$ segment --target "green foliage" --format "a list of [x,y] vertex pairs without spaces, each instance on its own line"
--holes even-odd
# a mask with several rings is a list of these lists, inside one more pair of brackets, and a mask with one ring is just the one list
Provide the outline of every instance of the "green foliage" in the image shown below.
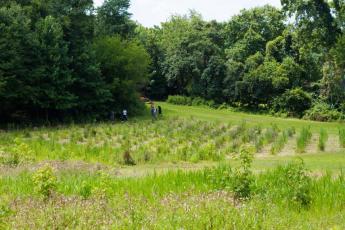
[[304,112],[305,111],[311,108],[312,100],[311,96],[300,88],[294,88],[296,89],[289,90],[287,91],[283,94],[278,97],[276,97],[273,103],[273,107],[275,112],[281,111],[285,112],[292,116],[302,117]]
[[29,145],[28,145],[22,140],[18,138],[14,139],[14,143],[11,147],[7,149],[8,153],[7,154],[4,150],[0,151],[0,163],[14,167],[18,166],[21,164],[26,163],[31,161],[34,154]]
[[169,96],[167,100],[168,103],[178,105],[192,105],[192,101],[190,97],[180,96],[176,95],[178,96]]
[[310,127],[303,127],[301,131],[300,132],[299,136],[297,138],[297,150],[296,148],[297,153],[303,153],[305,152],[306,148],[310,141],[312,137],[312,134],[310,130]]
[[103,4],[97,10],[97,19],[96,34],[106,36],[117,34],[121,35],[123,37],[128,37],[133,35],[135,27],[135,23],[130,20],[131,15],[128,10],[130,6],[130,0],[105,0]]
[[57,179],[54,173],[52,168],[47,165],[37,170],[32,177],[33,183],[34,183],[36,192],[47,200],[47,199],[51,198],[51,197],[57,186]]
[[148,54],[142,46],[136,42],[123,40],[119,37],[106,37],[97,40],[94,45],[95,55],[96,53],[96,59],[100,65],[100,70],[110,92],[112,96],[109,105],[114,111],[121,111],[126,108],[132,114],[138,113],[143,110],[143,106],[140,106],[139,97],[136,92],[139,86],[144,84],[147,79],[147,71],[150,61]]
[[252,191],[253,177],[251,169],[251,166],[254,158],[253,155],[253,150],[251,146],[241,146],[239,153],[240,167],[235,171],[233,189],[235,197],[235,198],[240,199],[246,199],[250,198]]
[[177,95],[178,96],[169,96],[167,100],[168,103],[178,105],[197,106],[205,106],[213,108],[215,108],[217,107],[215,102],[212,100],[206,100],[200,97],[193,97],[195,98],[185,96],[181,96]]
[[269,144],[273,142],[277,139],[278,136],[280,131],[279,132],[279,128],[275,125],[271,125],[273,126],[267,128],[265,132],[263,134],[262,139],[262,143],[263,141],[262,145],[265,144]]
[[109,174],[104,171],[101,170],[97,172],[99,179],[100,177],[98,185],[93,188],[92,189],[92,194],[99,197],[103,197],[103,198],[108,196],[111,192],[110,188],[111,184],[111,178]]
[[[149,57],[143,47],[136,42],[128,40],[129,34],[133,34],[135,24],[129,20],[129,0],[118,1],[108,0],[98,9],[96,15],[92,0],[74,1],[62,1],[58,2],[38,0],[34,1],[0,2],[1,33],[0,44],[0,99],[2,103],[0,110],[1,122],[43,122],[59,122],[74,119],[79,122],[86,120],[104,119],[111,110],[121,111],[124,106],[133,114],[141,111],[145,108],[138,100],[138,92],[147,78],[148,73]],[[108,41],[107,46],[103,51],[103,56],[99,56],[100,41]],[[108,36],[122,36],[126,41],[114,38],[114,42],[110,44]],[[96,39],[96,46],[92,45]]]
[[[13,121],[26,123],[37,120],[44,120],[48,124],[52,122],[98,120],[106,118],[110,111],[120,112],[124,107],[132,114],[137,114],[144,110],[144,106],[139,100],[139,92],[152,99],[164,100],[170,95],[185,95],[207,101],[210,106],[221,104],[275,112],[273,113],[301,117],[311,106],[311,98],[323,101],[331,107],[323,107],[320,115],[313,107],[306,117],[325,120],[344,119],[342,115],[335,111],[340,111],[345,98],[344,61],[344,4],[340,1],[302,1],[282,0],[282,11],[268,5],[242,11],[227,22],[205,21],[198,12],[192,11],[187,15],[174,15],[166,22],[154,28],[145,28],[131,20],[130,0],[107,0],[99,7],[95,9],[92,0],[55,2],[51,0],[19,1],[6,0],[0,3],[1,32],[0,45],[0,98],[1,102],[0,114],[3,122]],[[288,16],[296,19],[293,24],[285,23]]]
[[6,223],[5,218],[9,217],[12,213],[12,211],[5,202],[0,201],[0,227],[1,229],[5,229],[9,228],[8,224]]
[[323,102],[317,102],[312,106],[313,107],[305,112],[304,119],[308,119],[318,121],[332,121],[343,120],[344,118],[344,114],[335,109],[331,108],[332,107],[328,104]]
[[319,45],[323,47],[328,47],[334,44],[336,38],[340,31],[335,22],[334,14],[332,14],[332,11],[328,2],[324,0],[314,1],[309,0],[307,1],[300,0],[296,1],[292,0],[282,0],[283,11],[290,16],[294,16],[296,21],[297,32],[302,42],[307,46],[312,42],[314,46]]
[[[299,209],[303,208],[308,209],[312,204],[313,199],[312,194],[312,178],[308,175],[309,173],[305,166],[303,161],[300,162],[290,163],[286,166],[281,166],[266,175],[264,181],[267,181],[267,183],[256,185],[264,190],[274,199],[276,199],[298,208]],[[258,192],[261,192],[260,188]]]
[[92,192],[93,188],[91,184],[86,181],[83,181],[80,188],[80,193],[79,191],[80,196],[84,199],[88,199],[92,194]]

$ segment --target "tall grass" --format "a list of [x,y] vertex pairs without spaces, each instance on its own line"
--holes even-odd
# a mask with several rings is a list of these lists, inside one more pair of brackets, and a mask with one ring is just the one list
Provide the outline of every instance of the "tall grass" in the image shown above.
[[[328,174],[317,178],[311,177],[304,165],[300,163],[294,163],[257,174],[251,175],[250,191],[252,195],[246,199],[236,199],[232,193],[238,189],[238,173],[227,165],[191,172],[173,171],[162,174],[154,174],[143,177],[119,178],[104,173],[86,174],[74,172],[58,174],[58,182],[55,196],[51,198],[51,202],[42,203],[33,188],[32,173],[26,173],[13,177],[1,177],[0,182],[1,186],[0,197],[7,193],[7,199],[17,199],[11,207],[14,211],[8,216],[4,216],[3,223],[11,222],[12,226],[26,228],[30,226],[35,229],[44,226],[60,226],[77,228],[82,225],[85,229],[95,228],[97,223],[110,228],[132,228],[139,229],[170,224],[178,228],[191,228],[211,225],[216,229],[227,227],[262,229],[268,229],[273,226],[277,229],[313,228],[343,226],[345,222],[343,211],[343,203],[345,199],[345,191],[343,187],[345,179],[344,174],[337,177]],[[83,223],[89,225],[84,227]]]
[[339,129],[339,140],[341,147],[345,148],[345,129]]
[[320,132],[319,138],[318,147],[320,151],[325,151],[326,145],[328,138],[328,134],[326,130],[325,129],[321,129]]
[[306,150],[306,148],[310,141],[312,137],[312,134],[310,130],[310,127],[303,127],[298,137],[297,138],[297,150],[296,148],[297,153],[304,153]]
[[278,153],[283,149],[289,138],[290,138],[295,134],[295,130],[294,128],[290,128],[288,129],[283,131],[274,142],[271,147],[271,149],[270,151],[272,155],[274,155]]

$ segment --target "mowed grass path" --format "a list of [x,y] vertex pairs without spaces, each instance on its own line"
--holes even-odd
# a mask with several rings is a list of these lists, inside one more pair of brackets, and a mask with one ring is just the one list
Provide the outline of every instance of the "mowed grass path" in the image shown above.
[[238,124],[244,120],[250,125],[262,125],[264,128],[272,124],[276,124],[278,127],[283,128],[295,127],[297,129],[304,127],[309,126],[313,132],[319,132],[321,128],[326,129],[329,134],[338,134],[338,130],[341,126],[345,128],[345,123],[331,122],[319,122],[297,119],[280,118],[267,115],[259,115],[240,112],[233,112],[229,110],[219,110],[201,107],[189,106],[181,106],[169,104],[164,102],[157,103],[162,106],[166,115],[170,116],[189,117],[193,117],[204,120],[211,121],[216,121],[229,122],[234,124]]

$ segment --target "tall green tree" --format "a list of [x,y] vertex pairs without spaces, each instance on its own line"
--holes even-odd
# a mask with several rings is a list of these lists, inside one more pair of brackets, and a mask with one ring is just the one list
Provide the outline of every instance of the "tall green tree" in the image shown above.
[[140,109],[139,97],[137,94],[138,89],[142,88],[143,84],[146,83],[148,75],[148,69],[150,62],[150,57],[143,46],[134,41],[125,41],[120,39],[122,38],[118,37],[106,37],[98,39],[94,44],[94,48],[96,52],[96,59],[100,64],[101,75],[106,83],[107,87],[111,94],[111,98],[110,107],[114,110],[120,111],[125,108],[131,112],[139,112],[138,109]]
[[102,6],[97,9],[97,28],[96,33],[99,35],[107,36],[117,34],[127,38],[133,36],[135,27],[136,27],[135,23],[130,20],[131,15],[128,10],[130,6],[130,0],[105,0]]

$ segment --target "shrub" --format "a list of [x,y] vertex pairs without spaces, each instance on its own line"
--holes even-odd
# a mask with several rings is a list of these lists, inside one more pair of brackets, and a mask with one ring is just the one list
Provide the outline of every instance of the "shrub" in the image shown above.
[[332,109],[330,105],[324,102],[318,102],[314,104],[313,107],[305,112],[305,116],[302,118],[306,119],[318,121],[323,121],[323,122],[327,121],[331,121],[342,120],[345,118],[344,114],[334,109]]
[[233,188],[233,191],[235,195],[235,198],[240,199],[246,199],[250,198],[252,190],[253,176],[251,169],[251,167],[253,160],[253,151],[251,146],[243,145],[240,149],[239,159],[240,161],[240,168],[238,168],[235,172]]
[[311,96],[300,88],[296,88],[286,91],[285,93],[278,97],[274,99],[273,105],[272,105],[274,112],[288,113],[288,115],[293,116],[302,117],[304,112],[310,108],[312,104],[312,100]]
[[46,165],[38,170],[38,171],[34,173],[33,178],[33,180],[35,187],[36,192],[41,195],[46,199],[49,199],[56,188],[57,184],[57,179],[53,172],[53,170],[50,166]]
[[305,127],[301,130],[300,134],[297,139],[297,152],[300,153],[304,153],[307,146],[311,139],[312,135],[312,133],[310,131],[310,127],[306,128]]
[[217,108],[217,104],[212,100],[206,100],[200,97],[196,97],[192,98],[193,97],[181,96],[177,95],[175,96],[169,96],[167,100],[168,103],[177,105],[196,106],[205,106],[213,108]]
[[206,105],[206,100],[203,100],[205,99],[198,97],[196,97],[192,99],[192,105],[195,106],[199,106]]
[[326,143],[328,139],[328,135],[326,130],[322,129],[320,130],[319,141],[318,146],[319,150],[324,151],[325,149]]
[[231,190],[233,185],[234,173],[230,166],[226,164],[227,165],[223,164],[215,168],[207,169],[204,171],[205,176],[210,183],[214,188],[215,189],[220,190],[224,189]]
[[14,141],[14,145],[10,148],[8,149],[9,153],[5,153],[5,151],[0,149],[0,163],[1,163],[14,167],[28,161],[31,161],[31,157],[33,156],[33,152],[28,145],[20,140],[21,139],[16,138]]
[[167,100],[168,103],[178,105],[188,105],[188,106],[192,105],[192,99],[189,97],[176,95],[174,96],[169,96]]
[[291,163],[285,166],[280,166],[269,174],[265,175],[266,179],[259,183],[264,183],[260,186],[262,190],[260,193],[266,194],[270,199],[274,199],[283,201],[296,206],[299,208],[307,208],[311,206],[312,200],[311,191],[312,189],[311,178],[308,173],[308,171],[305,167],[303,160],[299,162],[295,162]]

